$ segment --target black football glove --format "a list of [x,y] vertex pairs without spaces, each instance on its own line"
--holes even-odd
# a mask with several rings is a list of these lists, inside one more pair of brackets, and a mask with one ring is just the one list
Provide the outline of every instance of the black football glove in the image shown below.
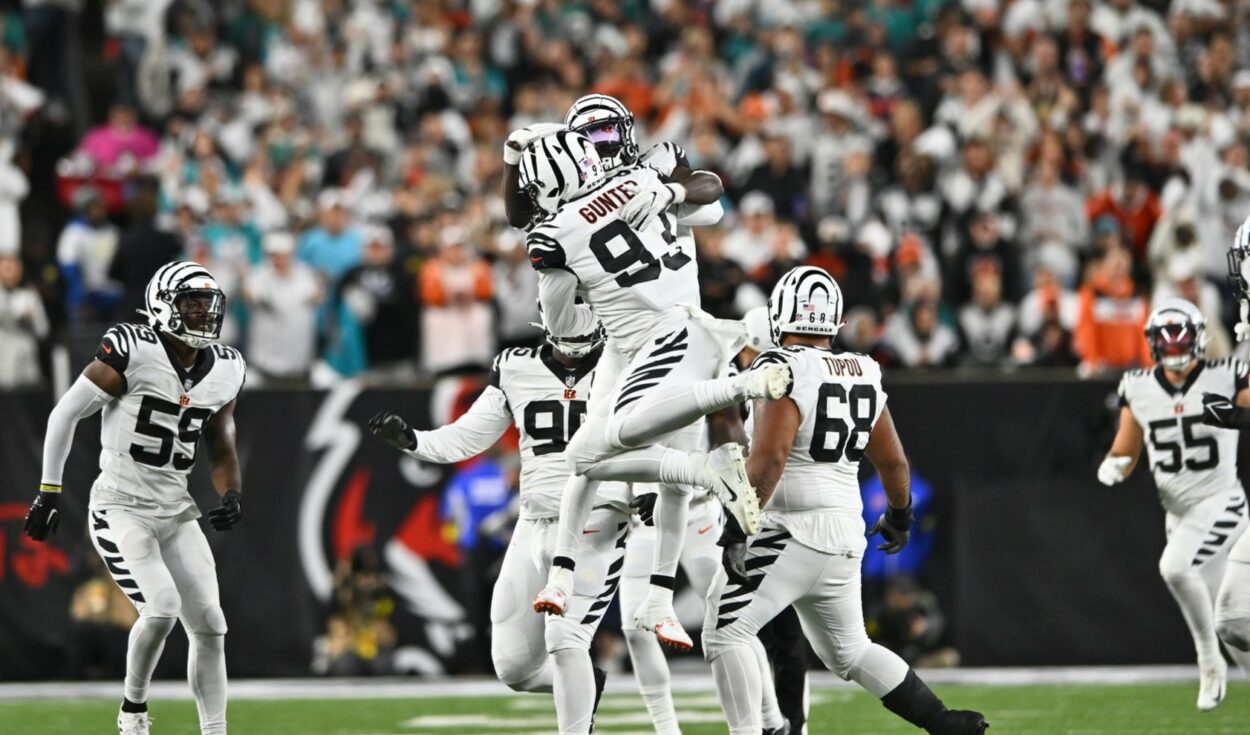
[[26,534],[35,541],[44,541],[50,534],[54,534],[59,524],[60,516],[57,505],[60,497],[60,488],[56,486],[48,486],[41,487],[56,487],[55,491],[50,491],[42,489],[32,503],[25,518],[23,529]]
[[887,506],[887,511],[881,515],[868,534],[870,536],[880,534],[886,542],[876,548],[890,555],[900,552],[908,543],[912,521],[912,507],[910,501],[905,509],[898,509]]
[[216,531],[227,531],[231,529],[241,520],[242,510],[241,494],[236,490],[230,490],[221,498],[221,506],[212,510],[208,514],[210,523]]
[[1229,429],[1242,429],[1250,425],[1250,416],[1246,410],[1236,405],[1232,398],[1216,394],[1203,392],[1203,424],[1211,426]]
[[403,451],[411,451],[417,447],[417,441],[415,433],[399,415],[383,410],[369,420],[369,428],[370,432],[384,441]]
[[655,508],[658,498],[658,493],[647,493],[634,497],[630,504],[638,516],[641,522],[646,526],[654,526],[654,518]]
[[744,585],[749,579],[746,565],[747,547],[747,536],[733,515],[727,513],[725,524],[717,544],[723,548],[722,555],[722,565],[730,582]]

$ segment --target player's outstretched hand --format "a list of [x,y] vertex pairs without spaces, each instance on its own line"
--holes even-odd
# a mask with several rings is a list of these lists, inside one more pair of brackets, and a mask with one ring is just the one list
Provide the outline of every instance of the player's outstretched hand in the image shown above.
[[1203,392],[1203,423],[1207,425],[1222,428],[1237,428],[1237,422],[1239,410],[1231,398],[1217,394]]
[[41,490],[31,505],[24,522],[23,530],[31,538],[36,541],[44,541],[49,534],[54,534],[59,524],[60,516],[57,507],[60,495],[58,487],[58,491],[50,492]]
[[228,490],[226,494],[222,496],[220,506],[210,511],[208,515],[210,523],[216,531],[227,531],[231,529],[241,520],[242,510],[241,493],[236,490]]
[[885,542],[876,548],[890,555],[900,552],[908,543],[912,521],[912,508],[910,502],[905,509],[898,509],[887,506],[887,511],[881,515],[869,532],[869,536],[880,534]]
[[726,522],[717,544],[723,548],[722,557],[722,565],[730,582],[741,584],[746,583],[749,579],[746,565],[747,547],[747,536],[735,518],[730,514],[726,514]]
[[640,521],[647,526],[654,526],[654,516],[655,508],[658,497],[658,493],[647,493],[640,495],[636,495],[630,504],[639,517]]
[[519,161],[521,152],[529,145],[535,141],[565,129],[564,125],[560,123],[536,123],[511,132],[505,143],[504,154],[504,160],[507,165],[517,165]]
[[384,410],[373,416],[369,422],[369,429],[371,433],[400,450],[409,451],[417,448],[417,441],[415,433],[399,415]]
[[1116,456],[1108,455],[1099,466],[1097,474],[1099,480],[1103,485],[1111,486],[1123,481],[1126,477],[1127,470],[1132,462],[1132,458],[1127,456]]
[[636,231],[641,231],[656,217],[663,213],[671,206],[684,201],[686,192],[682,185],[674,183],[666,184],[654,180],[646,187],[638,190],[633,197],[621,208],[619,216],[628,226]]

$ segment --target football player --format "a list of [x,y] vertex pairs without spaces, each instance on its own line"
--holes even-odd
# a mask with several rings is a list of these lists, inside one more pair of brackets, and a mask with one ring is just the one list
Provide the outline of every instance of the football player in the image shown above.
[[1156,307],[1147,320],[1146,335],[1156,367],[1126,372],[1118,388],[1121,408],[1118,430],[1109,453],[1098,468],[1098,480],[1108,486],[1121,482],[1133,471],[1144,446],[1166,516],[1167,543],[1159,563],[1160,573],[1182,612],[1194,641],[1200,670],[1199,710],[1209,710],[1221,703],[1226,691],[1227,667],[1218,644],[1214,618],[1214,596],[1224,575],[1230,550],[1247,527],[1246,496],[1236,473],[1237,432],[1212,428],[1204,423],[1204,414],[1224,414],[1217,406],[1204,407],[1204,393],[1232,396],[1235,404],[1250,405],[1250,377],[1245,364],[1236,359],[1205,360],[1205,320],[1200,310],[1183,299],[1168,299]]
[[899,656],[869,641],[862,618],[860,567],[866,543],[857,475],[860,460],[866,456],[882,475],[890,506],[869,533],[884,536],[883,549],[894,554],[907,544],[911,519],[908,463],[886,406],[879,365],[866,355],[832,352],[832,339],[842,323],[842,295],[836,282],[822,269],[804,266],[785,273],[770,295],[769,316],[773,341],[781,347],[763,353],[753,364],[752,371],[779,364],[789,365],[794,382],[781,401],[755,401],[747,429],[752,439],[747,471],[764,504],[763,530],[748,542],[746,534],[729,523],[722,566],[709,596],[704,629],[705,655],[712,664],[715,684],[732,734],[760,733],[759,710],[762,683],[749,646],[763,625],[791,604],[797,611],[804,633],[823,662],[841,678],[854,681],[880,699],[887,709],[914,725],[937,735],[977,734],[989,727],[980,713],[948,709]]
[[[557,551],[547,585],[535,599],[535,610],[561,615],[572,580],[580,532],[595,497],[585,481],[662,482],[666,488],[710,487],[748,532],[755,530],[759,512],[754,492],[746,478],[742,446],[726,444],[708,453],[679,451],[655,442],[688,426],[700,417],[751,398],[780,396],[790,380],[785,366],[718,378],[744,340],[741,324],[713,319],[699,310],[699,286],[690,255],[682,251],[662,219],[652,217],[639,230],[628,218],[633,202],[666,196],[669,203],[712,204],[721,189],[713,174],[692,176],[685,185],[664,183],[658,172],[646,166],[625,167],[609,177],[603,173],[592,141],[582,133],[562,131],[530,144],[521,155],[521,184],[548,216],[531,229],[526,241],[532,264],[538,272],[545,327],[557,336],[583,333],[587,325],[601,319],[609,338],[597,375],[606,390],[596,390],[588,407],[587,427],[570,444],[569,462],[575,475],[564,494]],[[662,643],[687,651],[694,645],[672,612],[673,575],[656,572],[647,597],[634,618],[634,625],[655,631]],[[689,513],[684,497],[669,505],[666,492],[660,494],[657,564],[668,559],[664,546],[679,546]]]
[[619,584],[630,514],[626,487],[619,483],[600,484],[595,507],[583,529],[585,550],[564,617],[537,617],[530,612],[531,597],[545,583],[554,552],[556,523],[569,470],[564,451],[583,422],[603,344],[602,330],[597,327],[577,339],[550,338],[540,348],[512,348],[503,351],[494,361],[488,384],[467,412],[451,424],[429,431],[415,431],[397,414],[382,411],[370,420],[370,432],[421,461],[443,464],[459,462],[488,450],[514,423],[521,436],[520,514],[491,597],[492,657],[498,678],[515,691],[554,692],[560,733],[587,733],[606,675],[591,665],[590,644],[600,621]]
[[78,421],[102,410],[100,472],[90,491],[88,522],[92,542],[119,587],[140,613],[129,635],[124,695],[117,721],[119,735],[145,735],[150,731],[146,695],[166,637],[180,618],[190,642],[188,675],[203,735],[226,733],[226,676],[224,642],[227,626],[220,604],[215,565],[208,543],[197,521],[201,513],[186,489],[202,435],[208,450],[213,485],[222,500],[208,515],[214,530],[227,532],[242,519],[241,474],[235,443],[234,407],[245,378],[245,362],[235,349],[217,344],[225,312],[225,297],[211,273],[195,262],[173,262],[160,268],[146,287],[145,300],[147,325],[120,324],[106,331],[93,360],[51,411],[45,439],[41,488],[25,520],[25,533],[41,542],[58,527],[63,468]]

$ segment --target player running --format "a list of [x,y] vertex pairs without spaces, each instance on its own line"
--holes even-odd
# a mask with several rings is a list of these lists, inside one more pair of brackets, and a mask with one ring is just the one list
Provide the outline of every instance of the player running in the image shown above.
[[225,618],[221,609],[214,559],[197,521],[201,514],[186,488],[202,434],[206,440],[213,484],[222,501],[208,516],[216,531],[229,531],[241,518],[241,474],[235,443],[234,407],[245,378],[245,362],[235,349],[217,344],[225,311],[225,297],[211,273],[195,262],[173,262],[160,268],[146,287],[145,302],[148,325],[120,324],[106,331],[93,360],[53,409],[47,424],[40,491],[25,520],[25,532],[36,541],[43,541],[58,527],[63,468],[78,421],[102,410],[100,472],[90,491],[89,528],[93,544],[121,590],[130,598],[140,614],[129,634],[124,695],[117,723],[120,735],[149,734],[147,697],[150,681],[168,634],[180,618],[190,640],[188,675],[203,735],[226,734]]
[[[665,190],[664,208],[674,201],[709,202],[713,190],[697,183],[665,184],[655,170],[644,166],[624,169],[609,177],[602,173],[595,148],[587,136],[565,130],[531,144],[521,155],[521,181],[548,216],[531,230],[526,240],[532,264],[539,272],[539,291],[545,325],[556,336],[583,333],[589,324],[601,318],[609,338],[597,372],[605,391],[596,390],[588,407],[587,429],[570,443],[569,462],[575,476],[565,490],[556,553],[547,587],[535,598],[535,610],[561,615],[572,579],[581,528],[594,500],[586,481],[612,480],[710,487],[745,528],[753,531],[759,517],[755,494],[745,477],[742,447],[728,444],[708,453],[679,451],[653,443],[705,415],[750,398],[779,396],[790,380],[785,367],[716,379],[742,342],[741,325],[711,318],[698,310],[699,288],[690,257],[672,244],[658,217],[638,230],[626,218],[634,201],[652,201]],[[693,644],[672,613],[673,576],[654,575],[648,597],[635,617],[635,624],[655,631],[663,643],[688,651]],[[664,507],[658,515],[661,539],[680,537],[687,521],[683,501],[672,514]]]
[[751,371],[785,363],[791,369],[794,383],[783,400],[755,402],[747,427],[752,441],[747,471],[764,504],[763,530],[753,539],[730,527],[723,566],[709,595],[704,628],[704,646],[731,734],[758,734],[762,683],[749,646],[763,625],[792,603],[815,651],[832,672],[865,688],[895,714],[934,735],[975,735],[989,727],[980,713],[948,709],[899,656],[869,641],[862,617],[860,566],[866,543],[857,475],[860,460],[866,456],[878,470],[888,494],[889,507],[869,533],[884,536],[883,550],[894,554],[907,544],[911,519],[908,464],[888,411],[879,365],[866,355],[831,352],[832,339],[841,325],[843,301],[839,286],[823,269],[805,266],[792,269],[776,284],[768,305],[773,341],[781,347],[761,354]]
[[1145,332],[1157,367],[1130,371],[1121,378],[1119,391],[1121,409],[1119,427],[1109,453],[1098,469],[1098,480],[1108,486],[1121,482],[1133,471],[1144,445],[1166,517],[1167,544],[1159,562],[1160,573],[1182,612],[1194,641],[1200,671],[1199,710],[1211,710],[1224,699],[1228,669],[1219,648],[1214,619],[1214,596],[1224,575],[1230,550],[1247,527],[1246,497],[1236,472],[1237,432],[1210,428],[1204,421],[1204,413],[1218,416],[1223,412],[1213,405],[1204,411],[1204,392],[1232,397],[1237,404],[1250,405],[1249,379],[1246,364],[1234,359],[1204,360],[1205,318],[1194,305],[1181,299],[1167,299],[1150,314]]
[[539,348],[514,348],[503,351],[494,362],[488,384],[469,410],[452,424],[430,431],[413,431],[401,417],[388,411],[377,414],[370,422],[370,432],[421,461],[445,464],[463,461],[491,448],[513,423],[521,434],[520,514],[491,597],[492,657],[498,678],[515,691],[554,692],[560,733],[587,733],[606,675],[592,666],[589,649],[594,633],[620,582],[630,512],[624,484],[601,484],[594,509],[582,531],[586,548],[564,617],[538,617],[529,610],[533,594],[545,583],[555,547],[555,535],[561,500],[569,473],[564,451],[584,419],[596,367],[602,355],[603,333],[597,327],[578,339],[552,339]]

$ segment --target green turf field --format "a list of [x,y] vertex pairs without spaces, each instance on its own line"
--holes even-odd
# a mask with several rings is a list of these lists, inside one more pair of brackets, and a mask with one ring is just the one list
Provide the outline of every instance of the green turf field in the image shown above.
[[[1046,685],[1022,687],[945,686],[936,688],[951,706],[974,707],[985,712],[996,735],[1156,735],[1250,734],[1250,683],[1231,684],[1228,700],[1212,713],[1198,713],[1194,707],[1195,684],[1132,685],[1089,687]],[[550,698],[536,695],[486,698],[458,697],[431,699],[238,701],[229,705],[232,735],[494,735],[555,732]],[[111,733],[117,705],[111,701],[0,702],[0,733],[19,735],[81,735]],[[813,692],[812,735],[901,735],[919,732],[888,714],[878,703],[863,692],[840,689]],[[607,695],[601,708],[599,733],[648,733],[649,725],[640,699],[633,695]],[[686,735],[727,732],[712,693],[677,694],[677,705]],[[153,735],[197,735],[194,704],[188,702],[152,703]]]

